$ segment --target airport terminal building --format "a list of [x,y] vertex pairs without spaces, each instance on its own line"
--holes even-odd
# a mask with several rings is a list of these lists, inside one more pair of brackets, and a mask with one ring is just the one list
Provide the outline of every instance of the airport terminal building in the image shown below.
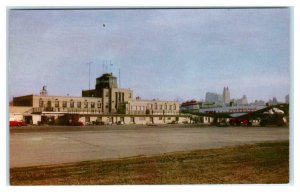
[[125,124],[154,124],[177,123],[189,123],[189,117],[185,115],[180,114],[180,106],[179,102],[172,101],[150,100],[143,100],[138,97],[134,98],[132,90],[124,88],[118,88],[117,82],[117,78],[110,73],[106,73],[96,79],[95,89],[87,90],[82,90],[82,97],[62,96],[48,96],[45,86],[39,95],[30,95],[14,97],[12,106],[10,106],[10,119],[27,121],[27,123],[36,124],[50,123],[51,124],[60,123],[64,120],[71,121],[78,121],[87,124],[112,124],[116,123]]

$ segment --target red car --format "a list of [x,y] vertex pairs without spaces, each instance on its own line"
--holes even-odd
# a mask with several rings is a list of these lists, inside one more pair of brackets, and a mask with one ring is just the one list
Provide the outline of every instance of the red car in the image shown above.
[[79,121],[72,121],[68,124],[71,126],[83,126],[83,123]]
[[20,121],[9,121],[10,126],[25,126],[28,124],[26,122]]
[[244,119],[230,119],[230,120],[229,124],[235,126],[248,126],[252,124],[248,121],[250,120]]

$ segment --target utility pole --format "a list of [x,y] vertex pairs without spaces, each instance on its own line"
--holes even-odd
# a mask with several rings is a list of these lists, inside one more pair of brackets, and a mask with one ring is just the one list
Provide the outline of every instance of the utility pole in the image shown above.
[[120,67],[119,69],[119,86],[121,89],[121,78],[120,73],[121,75],[120,71]]
[[90,89],[90,67],[93,62],[89,62],[87,63],[89,66],[89,91]]
[[110,72],[111,74],[113,69],[113,65],[110,59],[110,64],[109,69],[110,67]]

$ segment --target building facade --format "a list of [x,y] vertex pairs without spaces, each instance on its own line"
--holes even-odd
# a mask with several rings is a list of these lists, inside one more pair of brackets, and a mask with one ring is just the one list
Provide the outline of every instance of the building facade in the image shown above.
[[82,97],[62,96],[48,96],[45,87],[43,87],[43,94],[22,96],[13,98],[13,106],[11,106],[11,116],[15,115],[13,114],[14,108],[16,112],[18,107],[27,107],[26,116],[25,120],[33,124],[44,123],[50,119],[50,121],[54,122],[61,117],[68,115],[78,116],[78,120],[84,123],[89,122],[100,122],[106,124],[116,123],[120,122],[125,123],[136,123],[141,124],[154,123],[177,123],[186,122],[188,117],[184,115],[180,115],[179,106],[179,102],[171,101],[149,100],[142,100],[139,98],[133,98],[133,90],[122,88],[118,88],[117,82],[117,78],[110,73],[107,73],[96,79],[95,89],[87,90],[82,90]]

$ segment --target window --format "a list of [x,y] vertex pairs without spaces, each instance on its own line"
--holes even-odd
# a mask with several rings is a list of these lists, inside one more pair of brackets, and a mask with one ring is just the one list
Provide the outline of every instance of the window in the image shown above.
[[160,104],[160,110],[164,109],[163,108],[162,104],[161,106]]
[[62,106],[62,107],[66,108],[67,106],[67,101],[63,101]]
[[42,99],[40,99],[39,102],[39,107],[43,107],[44,103]]
[[55,105],[56,106],[54,107],[59,108],[59,102],[56,98]]
[[81,108],[81,102],[77,102],[77,108]]
[[172,110],[172,105],[170,105],[169,108],[169,110]]
[[167,110],[167,104],[165,104],[165,108],[163,109]]
[[74,101],[72,99],[70,102],[70,108],[74,108]]
[[155,106],[155,110],[157,110],[157,103],[155,103],[154,108]]
[[51,108],[51,101],[47,101],[47,107],[50,108]]
[[173,109],[176,110],[176,104],[174,104]]
[[118,92],[118,101],[121,102],[121,92]]
[[98,101],[97,106],[99,108],[101,108],[101,103],[102,102]]
[[91,108],[95,108],[95,102],[91,102]]
[[88,108],[88,103],[85,99],[84,104],[84,108]]

